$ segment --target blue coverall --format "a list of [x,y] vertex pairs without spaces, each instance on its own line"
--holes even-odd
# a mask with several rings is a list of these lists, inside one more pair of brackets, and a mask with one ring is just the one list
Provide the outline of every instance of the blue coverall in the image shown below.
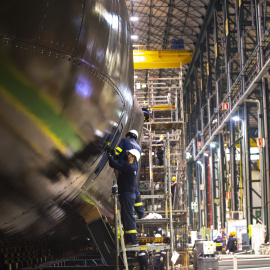
[[222,237],[218,236],[214,241],[216,244],[216,250],[218,251],[222,251],[223,244],[223,240]]
[[235,252],[237,249],[237,240],[233,237],[229,237],[226,248],[226,250],[229,250],[231,252]]
[[[115,155],[119,156],[119,159],[118,164],[126,164],[126,161],[123,159],[124,157],[127,153],[126,152],[127,150],[136,149],[141,153],[141,149],[140,147],[134,138],[123,138],[118,145],[115,150]],[[139,218],[140,219],[144,217],[146,215],[145,214],[142,202],[141,195],[136,184],[136,188],[135,195],[136,193],[136,198],[134,206],[136,212]]]
[[158,165],[161,166],[164,164],[163,161],[163,157],[164,153],[163,149],[164,141],[162,140],[160,140],[156,142],[157,146],[157,150],[156,148],[157,151]]
[[137,187],[137,175],[138,165],[136,162],[131,164],[119,164],[115,162],[112,156],[109,156],[109,166],[121,172],[118,176],[117,182],[118,186],[119,198],[121,206],[121,219],[124,229],[126,242],[134,244],[138,244],[137,235],[136,224],[133,216],[133,212],[136,195],[135,196],[135,191]]
[[[157,250],[156,254],[155,255],[155,259],[153,267],[154,270],[164,270],[164,266],[166,262],[166,253],[163,249],[163,251]],[[162,262],[161,260],[162,257]]]
[[149,122],[150,115],[148,110],[143,108],[142,110],[144,115],[144,122]]
[[148,251],[146,250],[140,250],[137,255],[138,260],[140,265],[140,270],[147,270],[149,269],[149,265],[148,258],[149,258]]

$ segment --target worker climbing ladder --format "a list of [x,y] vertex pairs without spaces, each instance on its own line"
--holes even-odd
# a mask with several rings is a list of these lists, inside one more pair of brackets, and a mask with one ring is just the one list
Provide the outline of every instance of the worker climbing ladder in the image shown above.
[[[170,253],[171,257],[176,246],[174,239],[174,224],[178,221],[186,222],[186,200],[184,199],[186,192],[184,153],[184,131],[182,86],[180,77],[172,78],[148,78],[147,98],[140,105],[149,109],[150,113],[149,121],[144,123],[142,150],[141,172],[139,182],[139,188],[147,213],[161,214],[162,219],[152,220],[138,220],[136,225],[140,225],[143,231],[155,222],[161,227],[162,225],[161,221],[164,220],[163,226],[166,226],[166,236],[170,235]],[[174,188],[174,194],[172,194],[172,178],[176,183],[176,188]],[[167,253],[167,269],[169,269],[169,257]],[[154,157],[157,152],[157,159]],[[160,152],[162,152],[162,156],[160,158]],[[140,94],[137,91],[136,95]]]
[[[184,205],[187,202],[183,199],[185,191],[185,185],[184,142],[183,101],[182,94],[181,82],[180,78],[149,78],[148,83],[148,96],[147,101],[140,104],[150,109],[150,116],[148,122],[144,122],[142,149],[141,170],[139,182],[139,187],[146,210],[146,214],[151,212],[155,214],[160,214],[162,218],[150,219],[136,219],[137,229],[140,228],[142,233],[148,232],[148,236],[138,236],[139,246],[129,247],[124,245],[120,213],[117,208],[118,200],[118,195],[114,192],[115,216],[115,243],[117,251],[115,257],[117,267],[119,267],[118,257],[121,252],[123,253],[123,259],[126,270],[129,263],[125,252],[145,250],[151,251],[162,250],[167,251],[167,269],[173,269],[173,263],[170,267],[170,260],[176,247],[174,237],[175,225],[179,219],[186,222],[186,211]],[[159,237],[151,237],[149,233],[153,225],[165,228],[165,233]],[[172,195],[172,179],[174,179],[178,187]],[[155,157],[158,147],[162,153],[157,163]],[[118,230],[120,234],[120,243],[119,245]],[[175,200],[173,206],[172,196]],[[136,95],[140,94],[137,91]],[[143,190],[142,186],[146,187]]]
[[[120,253],[122,253],[123,260],[125,269],[128,270],[128,260],[126,252],[129,251],[134,251],[147,250],[152,251],[157,249],[161,247],[160,245],[156,246],[155,244],[149,245],[143,245],[132,247],[126,247],[125,245],[123,231],[123,227],[121,221],[121,215],[119,210],[118,209],[118,188],[116,183],[114,183],[112,189],[112,193],[114,197],[114,209],[115,231],[115,244],[116,250],[115,255],[116,269],[119,270],[120,262],[119,264]],[[171,245],[166,244],[168,245],[162,245],[162,250],[167,250],[171,249]],[[169,221],[167,220],[163,220],[164,223]],[[120,236],[120,245],[119,242],[119,234]]]

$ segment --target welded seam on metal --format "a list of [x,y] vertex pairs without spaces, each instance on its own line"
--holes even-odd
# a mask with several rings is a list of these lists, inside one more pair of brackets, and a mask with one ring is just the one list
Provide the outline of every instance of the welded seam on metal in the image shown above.
[[264,75],[268,70],[270,67],[270,58],[269,58],[259,73],[255,78],[252,83],[248,88],[241,98],[240,98],[234,106],[231,111],[222,122],[218,128],[216,129],[212,135],[204,145],[200,151],[197,155],[194,160],[198,160],[203,153],[206,149],[206,148],[214,139],[217,134],[222,130],[226,123],[227,122],[229,121],[232,116],[237,110],[238,108],[245,100],[251,93],[255,88],[257,83],[261,80]]

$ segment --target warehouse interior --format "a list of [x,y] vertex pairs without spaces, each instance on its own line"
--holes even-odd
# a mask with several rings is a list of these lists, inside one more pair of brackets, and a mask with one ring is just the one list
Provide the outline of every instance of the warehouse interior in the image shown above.
[[[160,135],[167,136],[166,143],[172,143],[169,149],[170,157],[165,152],[165,179],[170,179],[176,175],[177,193],[172,204],[172,219],[178,223],[180,230],[175,229],[176,239],[183,250],[190,247],[201,237],[207,240],[215,240],[219,234],[223,236],[223,254],[230,232],[235,232],[238,252],[243,253],[253,249],[256,254],[268,254],[268,248],[260,245],[268,242],[270,230],[269,179],[269,144],[268,140],[269,124],[269,56],[270,44],[269,19],[270,5],[269,1],[244,1],[127,1],[131,23],[135,80],[135,96],[141,108],[148,108],[150,119],[144,126],[143,148],[147,151],[145,159],[152,165],[144,165],[144,171],[141,170],[141,193],[152,194],[159,193],[159,182],[162,175],[158,170],[158,163],[155,143],[159,141]],[[146,199],[146,208],[160,210],[162,207],[158,200],[150,202]],[[209,269],[202,262],[193,269]],[[145,176],[146,172],[150,175],[148,180]],[[239,270],[246,267],[237,265]],[[180,245],[188,242],[192,245]],[[178,145],[173,144],[175,139]]]
[[[270,269],[270,147],[269,143],[270,123],[270,0],[80,0],[39,1],[30,0],[0,3],[0,159],[0,270],[31,269],[39,270],[66,269],[184,270]],[[111,164],[110,159],[130,132],[134,134],[140,149],[135,172],[140,201],[132,205],[134,228],[128,230],[122,214],[119,174]],[[127,238],[128,233],[136,235],[138,243],[130,243]],[[143,207],[145,216],[140,218],[135,210],[138,205]]]

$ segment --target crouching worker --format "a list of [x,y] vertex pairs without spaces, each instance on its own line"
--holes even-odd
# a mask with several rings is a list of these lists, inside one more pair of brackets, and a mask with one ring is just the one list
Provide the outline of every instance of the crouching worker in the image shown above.
[[137,259],[140,265],[140,270],[147,270],[149,269],[149,265],[148,258],[149,260],[149,255],[147,250],[140,250],[137,254]]
[[166,263],[166,257],[167,259],[166,252],[163,250],[156,250],[155,257],[155,259],[153,267],[154,270],[164,270],[164,266]]
[[135,201],[136,197],[137,181],[138,162],[140,158],[140,152],[136,149],[130,149],[132,150],[127,150],[127,154],[125,158],[127,164],[119,164],[114,161],[111,151],[108,151],[109,165],[114,169],[118,170],[118,176],[117,181],[118,187],[119,199],[121,206],[121,220],[123,225],[125,236],[126,246],[138,246],[137,233],[135,220],[133,216],[134,206]]

